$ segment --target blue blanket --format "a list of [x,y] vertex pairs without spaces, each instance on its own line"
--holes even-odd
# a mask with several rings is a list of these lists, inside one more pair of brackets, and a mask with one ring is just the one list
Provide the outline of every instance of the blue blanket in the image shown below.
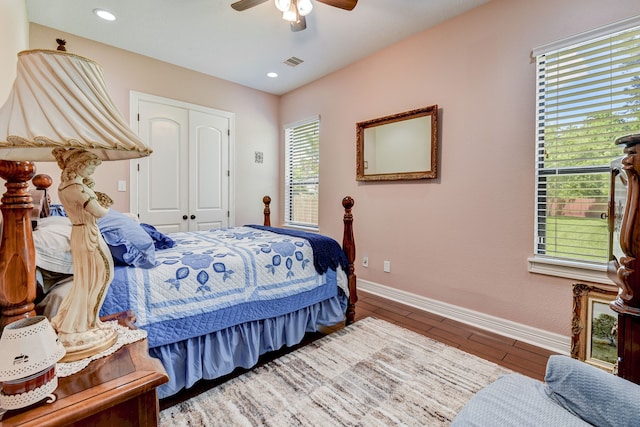
[[338,242],[331,238],[320,234],[307,232],[301,230],[280,228],[258,225],[247,225],[247,227],[252,227],[258,229],[265,230],[280,234],[302,238],[308,241],[313,251],[314,267],[319,274],[324,274],[328,269],[337,270],[339,265],[347,274],[349,270],[349,264],[346,255]]
[[284,315],[335,296],[338,292],[336,270],[330,269],[320,276],[311,266],[313,255],[310,243],[304,239],[246,227],[234,227],[208,231],[170,234],[176,243],[176,247],[156,251],[157,266],[149,269],[118,267],[102,307],[101,316],[131,309],[136,313],[138,327],[147,330],[150,348],[210,333],[241,323]]

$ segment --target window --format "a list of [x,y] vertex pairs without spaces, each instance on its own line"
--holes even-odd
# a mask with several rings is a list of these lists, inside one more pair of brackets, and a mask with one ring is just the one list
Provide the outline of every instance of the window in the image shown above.
[[285,224],[289,226],[318,229],[319,173],[319,117],[309,119],[285,126]]
[[635,19],[586,34],[533,51],[537,60],[536,113],[536,220],[535,253],[537,262],[546,257],[550,263],[564,261],[583,267],[603,270],[609,258],[609,237],[607,217],[610,181],[610,162],[624,153],[612,141],[623,135],[640,132],[640,19]]

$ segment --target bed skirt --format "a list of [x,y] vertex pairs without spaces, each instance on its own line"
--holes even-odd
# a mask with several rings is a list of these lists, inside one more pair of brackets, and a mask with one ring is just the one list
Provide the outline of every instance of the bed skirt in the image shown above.
[[285,346],[293,346],[300,343],[306,333],[315,332],[322,326],[330,326],[343,322],[347,303],[347,298],[340,289],[338,295],[291,313],[272,318],[244,323],[205,335],[149,349],[150,355],[160,360],[169,376],[169,381],[158,388],[158,398],[165,398],[193,385],[201,379],[214,379],[229,374],[238,367],[249,368],[256,364],[260,355],[277,350]]

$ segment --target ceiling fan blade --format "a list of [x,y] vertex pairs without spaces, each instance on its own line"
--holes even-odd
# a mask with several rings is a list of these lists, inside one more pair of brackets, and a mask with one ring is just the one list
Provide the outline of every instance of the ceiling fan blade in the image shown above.
[[322,3],[342,9],[347,10],[353,10],[357,4],[358,0],[316,0],[321,3]]
[[291,31],[296,32],[301,31],[307,28],[306,24],[306,20],[304,16],[300,16],[298,21],[296,22],[290,22],[290,25]]
[[268,1],[269,0],[240,0],[233,3],[232,2],[231,6],[234,10],[239,11],[243,11]]

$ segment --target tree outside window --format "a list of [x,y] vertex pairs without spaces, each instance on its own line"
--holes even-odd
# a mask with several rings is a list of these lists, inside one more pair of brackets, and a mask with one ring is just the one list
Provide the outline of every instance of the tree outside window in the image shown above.
[[318,229],[319,174],[319,118],[315,117],[285,127],[285,225]]
[[610,164],[623,153],[614,143],[615,138],[640,131],[640,27],[636,27],[553,51],[538,55],[537,105],[536,204],[536,254],[586,263],[606,263],[609,258],[609,234],[607,217],[610,185]]

